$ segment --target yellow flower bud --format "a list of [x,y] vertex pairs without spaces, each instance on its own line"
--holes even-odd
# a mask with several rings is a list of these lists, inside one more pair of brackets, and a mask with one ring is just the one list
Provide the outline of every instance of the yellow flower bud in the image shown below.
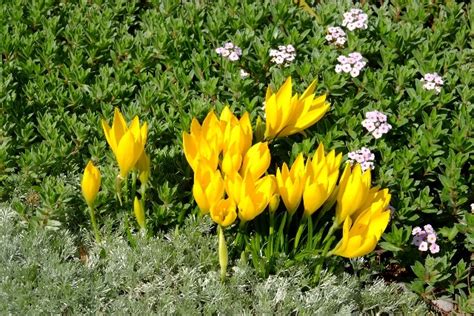
[[101,175],[99,169],[95,167],[91,161],[89,161],[84,171],[81,183],[82,193],[85,199],[88,206],[92,207],[100,187],[101,181]]
[[142,230],[146,228],[145,217],[145,213],[143,203],[143,201],[141,201],[136,197],[135,196],[134,203],[134,214],[138,223]]
[[269,205],[269,211],[270,213],[274,213],[278,208],[280,203],[280,195],[278,194],[274,194],[270,200]]
[[294,162],[290,171],[287,166],[284,162],[280,172],[280,168],[277,168],[276,178],[278,186],[279,193],[288,211],[291,215],[295,213],[301,201],[303,193],[306,178],[305,171],[304,159],[301,153]]

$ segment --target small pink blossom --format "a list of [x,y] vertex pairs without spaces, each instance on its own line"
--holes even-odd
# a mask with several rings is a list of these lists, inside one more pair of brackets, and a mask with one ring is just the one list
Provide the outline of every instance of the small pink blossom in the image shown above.
[[421,251],[427,251],[428,249],[428,243],[424,241],[422,241],[419,246],[418,249]]

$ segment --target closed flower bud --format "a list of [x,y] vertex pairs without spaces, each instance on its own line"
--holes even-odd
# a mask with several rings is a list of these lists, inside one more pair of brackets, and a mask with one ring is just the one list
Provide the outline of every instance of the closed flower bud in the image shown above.
[[143,203],[143,201],[141,201],[136,197],[135,196],[134,203],[134,214],[137,221],[142,230],[146,228],[145,217],[145,213]]
[[277,208],[278,209],[280,202],[280,195],[278,194],[274,194],[270,200],[269,205],[269,212],[272,213],[276,212]]
[[279,193],[288,211],[291,215],[295,213],[301,201],[303,193],[306,178],[305,172],[305,168],[303,155],[301,153],[293,163],[290,171],[287,166],[285,162],[281,169],[277,168],[276,178],[277,182],[278,188]]
[[95,200],[100,187],[101,181],[101,175],[99,169],[95,167],[91,161],[89,161],[84,171],[81,183],[82,193],[89,207],[92,207]]

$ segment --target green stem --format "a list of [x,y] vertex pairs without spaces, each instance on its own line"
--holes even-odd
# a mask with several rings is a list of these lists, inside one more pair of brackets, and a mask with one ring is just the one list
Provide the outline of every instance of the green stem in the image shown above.
[[269,214],[270,218],[269,237],[269,246],[270,258],[273,257],[273,253],[274,239],[273,237],[274,233],[275,217],[274,213],[270,212]]
[[306,225],[305,223],[306,215],[303,215],[303,217],[300,222],[300,224],[297,231],[294,241],[294,251],[296,251],[299,244],[299,242],[301,238],[301,236],[304,231]]
[[98,229],[95,217],[95,212],[93,207],[91,206],[89,206],[89,212],[91,220],[91,222],[95,237],[97,243],[100,243],[101,239],[99,230]]
[[333,235],[335,231],[339,228],[339,226],[336,221],[335,221],[331,227],[330,228],[327,234],[323,240],[324,247],[320,258],[321,261],[318,263],[315,269],[314,277],[313,281],[318,282],[320,278],[320,275],[324,261],[328,255],[329,249],[331,246],[335,238]]
[[135,171],[132,171],[132,190],[131,195],[133,200],[134,195],[135,197],[136,191],[136,185],[137,175]]
[[307,216],[308,233],[307,234],[307,250],[309,250],[313,249],[313,225],[312,218],[311,216]]
[[119,201],[120,206],[123,206],[121,195],[121,191],[122,177],[119,175],[118,175],[115,180],[115,189],[117,198]]

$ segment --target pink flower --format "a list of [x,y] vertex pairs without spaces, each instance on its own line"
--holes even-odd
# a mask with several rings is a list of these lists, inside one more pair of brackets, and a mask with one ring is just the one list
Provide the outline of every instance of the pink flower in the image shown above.
[[429,249],[431,250],[429,251],[433,254],[435,254],[439,252],[440,250],[439,245],[435,244],[432,244]]
[[428,249],[428,243],[424,241],[422,241],[419,245],[418,249],[421,251],[427,251]]

